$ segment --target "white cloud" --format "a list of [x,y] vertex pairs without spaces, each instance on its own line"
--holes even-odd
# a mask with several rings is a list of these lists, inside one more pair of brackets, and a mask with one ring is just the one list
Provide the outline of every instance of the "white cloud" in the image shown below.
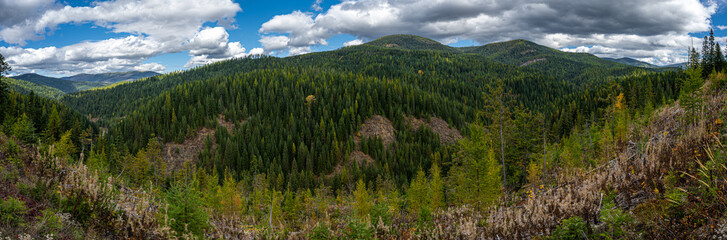
[[30,19],[0,30],[0,36],[5,42],[23,45],[27,40],[41,38],[48,30],[52,30],[65,23],[84,23],[89,22],[102,27],[108,28],[117,33],[145,34],[160,39],[193,37],[203,23],[217,21],[228,23],[232,21],[236,13],[241,11],[239,5],[229,0],[147,0],[143,1],[131,0],[111,0],[113,1],[95,2],[93,6],[85,7],[74,7],[68,6],[58,9],[49,9],[37,18]]
[[272,50],[270,51],[284,49],[288,47],[288,44],[290,40],[288,37],[284,36],[262,36],[260,40],[261,43],[266,50]]
[[315,0],[314,4],[311,6],[311,10],[312,9],[316,11],[321,11],[323,10],[321,6],[320,5],[322,4],[323,0]]
[[0,26],[5,27],[10,26],[21,23],[31,18],[37,17],[42,13],[43,9],[47,9],[54,6],[55,0],[0,0],[0,16],[2,16],[0,19]]
[[363,44],[363,41],[359,39],[355,39],[355,40],[348,41],[343,44],[346,47],[350,46],[354,46]]
[[[673,55],[667,56],[673,61],[677,61],[688,43],[680,40],[688,38],[688,33],[701,32],[709,29],[711,16],[718,9],[715,1],[683,0],[583,0],[579,1],[565,0],[422,0],[344,0],[323,12],[315,14],[296,11],[289,14],[275,16],[261,26],[260,31],[268,42],[274,37],[285,37],[290,41],[277,41],[275,47],[280,50],[327,44],[326,40],[338,34],[348,34],[363,40],[369,40],[391,34],[414,34],[432,38],[444,42],[453,42],[459,40],[473,40],[483,44],[491,42],[523,38],[556,48],[599,45],[610,50],[609,54],[643,54],[638,49],[664,55],[663,49],[669,49]],[[662,55],[653,55],[654,59],[663,59]]]
[[[65,24],[74,23],[88,23],[111,30],[116,33],[126,33],[130,36],[99,41],[86,41],[59,48],[54,47],[38,48],[5,47],[0,50],[17,73],[39,70],[49,71],[57,74],[80,73],[95,73],[116,70],[142,70],[163,71],[165,67],[157,63],[143,63],[151,57],[171,53],[189,51],[190,59],[186,66],[193,66],[248,55],[240,42],[229,42],[229,35],[224,27],[231,27],[234,17],[242,8],[231,0],[114,0],[94,3],[86,7],[56,6],[52,0],[30,0],[24,1],[0,0],[0,7],[11,7],[36,14],[17,15],[26,17],[19,20],[0,18],[0,39],[6,43],[24,45],[26,41],[42,39],[49,33]],[[201,28],[207,22],[217,23],[222,26]],[[1,13],[10,8],[0,8]]]
[[206,28],[197,33],[195,37],[191,39],[186,47],[190,50],[190,54],[192,57],[184,67],[188,67],[211,63],[232,58],[237,58],[244,57],[249,55],[244,47],[238,42],[228,42],[229,35],[225,29],[221,27],[217,27],[213,28]]
[[727,29],[727,26],[722,25],[719,25],[715,27],[719,29],[719,30],[723,30]]

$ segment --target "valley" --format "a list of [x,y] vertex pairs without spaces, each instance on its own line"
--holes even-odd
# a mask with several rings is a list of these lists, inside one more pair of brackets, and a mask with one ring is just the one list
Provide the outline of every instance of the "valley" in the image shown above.
[[30,74],[1,79],[10,86],[3,92],[0,113],[0,190],[3,215],[1,237],[27,233],[36,238],[51,233],[60,238],[126,238],[159,239],[182,238],[239,239],[578,239],[582,234],[590,239],[673,238],[711,238],[726,229],[724,192],[727,187],[725,161],[727,82],[724,57],[720,51],[702,61],[698,55],[684,67],[660,67],[631,59],[603,59],[587,53],[564,52],[525,40],[514,40],[467,47],[454,47],[416,35],[390,35],[359,45],[286,57],[258,55],[230,59],[171,73],[134,72],[53,78]]

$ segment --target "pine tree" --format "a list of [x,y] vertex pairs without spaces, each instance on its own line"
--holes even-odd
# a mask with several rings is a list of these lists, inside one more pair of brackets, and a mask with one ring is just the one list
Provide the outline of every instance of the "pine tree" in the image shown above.
[[430,205],[430,190],[427,181],[426,176],[424,171],[420,168],[417,172],[415,179],[413,179],[409,188],[407,192],[407,205],[411,213],[416,214],[420,212],[422,208],[429,207]]
[[164,181],[166,179],[167,165],[162,156],[162,146],[157,137],[152,136],[149,140],[145,152],[145,156],[147,160],[151,165],[152,169],[152,173],[154,178],[154,184],[158,186],[160,181]]
[[368,215],[370,211],[372,206],[371,199],[363,179],[359,179],[356,185],[356,189],[353,194],[355,202],[353,207],[356,214],[358,218],[363,218]]
[[46,128],[46,135],[51,142],[56,141],[57,137],[59,136],[60,130],[61,120],[58,112],[56,107],[54,105],[51,110]]
[[61,137],[58,142],[55,143],[56,152],[56,156],[63,157],[67,157],[75,153],[76,152],[76,148],[71,140],[71,130],[67,130]]
[[431,177],[430,186],[431,193],[430,195],[431,209],[434,210],[439,209],[445,206],[444,191],[440,168],[439,169],[438,158],[440,157],[436,156],[434,161],[430,170]]
[[208,216],[203,207],[202,200],[197,190],[186,186],[178,186],[174,185],[167,193],[168,213],[169,218],[174,219],[171,222],[171,226],[176,232],[181,234],[189,232],[194,234],[200,236],[207,227]]
[[628,134],[628,112],[625,103],[624,94],[620,93],[615,99],[614,108],[614,112],[616,119],[616,134],[615,139],[619,141],[625,140]]
[[450,188],[456,201],[462,204],[469,204],[478,210],[483,210],[498,199],[502,192],[502,184],[500,176],[501,165],[496,162],[495,151],[492,146],[485,137],[485,129],[475,124],[470,124],[470,139],[461,140],[458,145],[459,150],[456,155],[456,165],[451,168],[449,178]]
[[[1,53],[0,56],[0,102],[5,103],[6,103],[9,96],[8,91],[8,87],[7,83],[3,79],[8,72],[12,70],[8,63],[5,62],[5,58]],[[6,114],[5,114],[7,110],[8,106],[7,104],[0,104],[0,123],[2,123]]]
[[240,214],[242,213],[243,202],[242,197],[237,188],[237,183],[231,174],[226,174],[224,182],[222,188],[218,190],[221,199],[220,204],[223,208],[223,214],[230,216]]
[[712,56],[710,51],[709,38],[708,36],[705,36],[703,40],[702,49],[702,58],[701,62],[702,74],[702,78],[706,79],[707,77],[711,72],[713,68]]
[[33,123],[24,112],[21,116],[13,126],[12,128],[12,132],[15,137],[26,143],[33,143],[36,139],[35,133],[36,129]]
[[699,90],[703,83],[703,81],[700,77],[702,69],[698,68],[696,69],[687,69],[685,72],[687,76],[682,81],[682,86],[679,97],[680,105],[684,108],[686,112],[685,117],[687,122],[691,124],[695,123],[700,113],[701,105],[703,100]]
[[714,52],[715,56],[714,55],[715,63],[715,71],[719,73],[720,72],[722,72],[727,64],[727,63],[721,49],[721,47],[719,43],[715,43],[715,48]]
[[688,68],[695,69],[700,67],[700,56],[696,49],[697,48],[691,48],[689,56]]

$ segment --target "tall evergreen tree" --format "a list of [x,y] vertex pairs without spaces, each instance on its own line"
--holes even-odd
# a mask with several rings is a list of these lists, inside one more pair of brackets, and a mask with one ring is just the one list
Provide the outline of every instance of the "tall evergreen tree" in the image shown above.
[[709,41],[709,37],[705,36],[703,40],[702,49],[702,58],[701,62],[702,72],[702,77],[705,78],[710,74],[713,68],[712,56],[711,54]]
[[700,56],[696,49],[696,48],[691,47],[693,48],[690,48],[689,58],[687,67],[693,69],[699,68],[700,66]]
[[0,53],[0,123],[2,123],[4,119],[6,111],[7,111],[8,93],[8,87],[7,83],[3,79],[8,72],[12,70],[8,63],[5,62],[4,56]]
[[715,66],[715,71],[718,72],[722,72],[727,64],[727,63],[721,49],[721,47],[719,43],[715,43],[714,57],[715,61],[714,60]]

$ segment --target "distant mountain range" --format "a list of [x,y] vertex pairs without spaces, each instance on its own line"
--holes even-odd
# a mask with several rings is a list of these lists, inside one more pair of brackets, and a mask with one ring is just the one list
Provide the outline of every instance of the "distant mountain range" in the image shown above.
[[659,66],[648,63],[631,58],[623,57],[625,58],[617,58],[619,59],[613,58],[603,58],[603,59],[628,65],[640,67],[653,68],[658,68]]
[[146,71],[132,71],[130,72],[118,72],[112,73],[90,74],[80,74],[68,77],[62,77],[61,79],[73,81],[99,82],[105,82],[114,83],[124,81],[132,81],[138,79],[160,75],[160,74],[156,72]]
[[604,58],[602,59],[607,60],[633,66],[649,68],[679,68],[683,67],[686,63],[681,63],[668,65],[660,66],[641,61],[631,58],[623,57],[625,58]]
[[[49,91],[48,87],[54,89],[56,89],[63,93],[70,93],[108,86],[117,83],[127,81],[131,81],[143,78],[159,75],[159,73],[146,71],[145,72],[135,71],[130,72],[105,73],[97,74],[80,74],[72,76],[59,78],[49,77],[32,73],[24,74],[12,77],[11,88],[18,92],[28,92],[32,91],[49,98],[60,98],[56,91]],[[54,93],[46,96],[39,92],[52,92]],[[48,88],[39,88],[38,86],[43,86]]]

